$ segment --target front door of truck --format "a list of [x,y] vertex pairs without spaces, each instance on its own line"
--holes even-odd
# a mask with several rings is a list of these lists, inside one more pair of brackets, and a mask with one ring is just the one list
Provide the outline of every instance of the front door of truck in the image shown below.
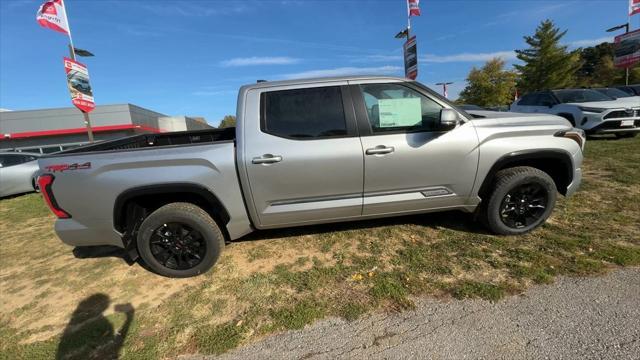
[[363,154],[355,123],[355,118],[346,81],[333,83],[311,84],[306,88],[286,86],[255,89],[248,92],[247,102],[257,106],[247,106],[243,131],[245,135],[243,160],[247,175],[250,195],[252,202],[250,211],[259,219],[259,228],[322,222],[361,216],[362,205]]
[[439,124],[441,110],[448,105],[417,86],[401,83],[366,83],[352,86],[352,94],[357,111],[365,162],[363,215],[375,215],[414,212],[466,205],[474,184],[479,155],[477,134],[471,122],[460,124],[451,129],[443,129]]

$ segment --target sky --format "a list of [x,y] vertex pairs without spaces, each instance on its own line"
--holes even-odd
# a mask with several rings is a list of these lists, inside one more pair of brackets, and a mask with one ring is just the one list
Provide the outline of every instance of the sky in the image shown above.
[[[393,37],[407,25],[405,0],[250,1],[86,0],[65,0],[75,47],[92,51],[96,57],[78,59],[88,66],[96,104],[131,103],[169,115],[203,116],[214,126],[227,114],[235,114],[237,91],[240,86],[260,79],[271,80],[325,76],[368,74],[403,76],[402,41]],[[532,34],[541,20],[552,19],[560,28],[568,30],[563,42],[572,48],[590,46],[613,39],[604,29],[627,22],[627,0],[581,0],[577,1],[513,0],[420,0],[421,16],[412,18],[412,34],[417,36],[419,63],[418,81],[439,90],[435,83],[452,81],[448,96],[455,99],[464,86],[469,70],[496,56],[504,58],[510,68],[516,60],[514,50],[526,48],[523,36]],[[19,110],[71,106],[62,58],[68,55],[67,36],[38,26],[35,16],[41,0],[0,0],[0,108]],[[632,17],[632,29],[640,28],[640,14]]]

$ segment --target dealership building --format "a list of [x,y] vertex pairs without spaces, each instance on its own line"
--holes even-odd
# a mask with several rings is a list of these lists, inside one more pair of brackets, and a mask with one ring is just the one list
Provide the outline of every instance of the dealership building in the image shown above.
[[[73,107],[66,108],[14,111],[0,110],[0,151],[12,150],[30,152],[49,153],[56,152],[88,143],[88,137],[83,115],[79,110]],[[90,119],[95,141],[101,141],[119,138],[138,134],[205,129],[211,128],[203,118],[183,116],[169,116],[131,104],[99,105],[90,113]]]

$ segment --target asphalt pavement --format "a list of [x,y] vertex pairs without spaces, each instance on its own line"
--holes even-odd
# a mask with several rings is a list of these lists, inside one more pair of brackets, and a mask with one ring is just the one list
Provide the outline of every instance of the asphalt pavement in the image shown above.
[[323,320],[298,331],[291,331],[269,337],[219,356],[184,356],[188,360],[217,359],[478,359],[640,359],[640,268],[628,268],[614,271],[605,276],[590,278],[561,278],[551,285],[533,287],[521,295],[509,297],[495,303],[483,300],[445,301],[426,299],[417,301],[415,309],[396,313],[375,313],[351,322],[335,318]]

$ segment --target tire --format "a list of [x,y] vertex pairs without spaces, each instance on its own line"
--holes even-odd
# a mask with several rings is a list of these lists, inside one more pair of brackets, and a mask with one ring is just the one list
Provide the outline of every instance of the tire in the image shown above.
[[498,172],[495,177],[490,195],[482,213],[482,220],[493,233],[503,235],[515,235],[527,233],[542,225],[553,211],[557,197],[557,191],[554,181],[547,173],[535,168],[523,166],[505,169]]
[[140,256],[144,262],[151,270],[159,275],[176,278],[192,277],[208,271],[217,261],[224,247],[224,237],[218,225],[207,212],[195,205],[188,203],[170,203],[159,208],[152,213],[142,222],[137,235],[137,245]]

